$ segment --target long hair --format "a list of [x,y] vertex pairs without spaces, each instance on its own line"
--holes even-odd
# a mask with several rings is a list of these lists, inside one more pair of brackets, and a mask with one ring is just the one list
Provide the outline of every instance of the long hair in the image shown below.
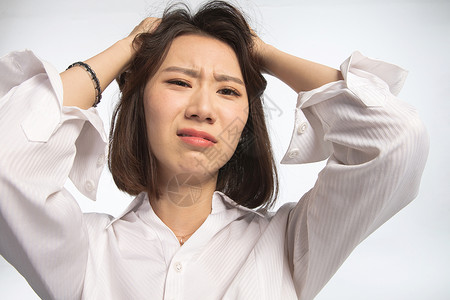
[[213,1],[203,5],[194,15],[187,6],[178,4],[170,7],[163,14],[161,21],[155,32],[139,34],[134,41],[137,52],[131,64],[117,79],[121,93],[121,99],[114,111],[111,124],[108,164],[115,182],[119,189],[134,196],[146,190],[150,197],[158,197],[156,159],[149,149],[143,101],[144,89],[147,83],[161,65],[174,39],[179,36],[189,34],[196,34],[215,38],[229,45],[236,53],[243,76],[248,96],[248,118],[235,152],[231,158],[219,171],[216,189],[226,194],[238,203],[249,208],[263,207],[272,208],[278,192],[278,178],[264,115],[262,97],[267,83],[261,72],[261,67],[253,53],[253,35],[245,19],[240,11],[228,3],[221,1]]

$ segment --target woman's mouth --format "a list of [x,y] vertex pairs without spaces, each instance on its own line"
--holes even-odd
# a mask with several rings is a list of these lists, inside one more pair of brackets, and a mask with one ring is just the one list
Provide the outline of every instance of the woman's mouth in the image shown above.
[[189,128],[185,128],[187,129],[182,129],[177,131],[177,135],[182,141],[191,145],[197,146],[200,147],[210,147],[214,145],[217,141],[214,136],[206,132],[193,129]]

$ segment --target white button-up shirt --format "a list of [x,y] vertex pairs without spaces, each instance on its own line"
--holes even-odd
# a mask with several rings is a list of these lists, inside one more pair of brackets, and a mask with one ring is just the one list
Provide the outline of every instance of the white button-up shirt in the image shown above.
[[299,95],[291,143],[282,163],[301,163],[329,159],[313,188],[296,203],[285,204],[276,212],[256,211],[240,206],[219,191],[213,195],[211,215],[181,248],[172,231],[155,215],[145,193],[138,195],[122,215],[115,219],[105,214],[83,214],[75,200],[63,187],[68,176],[83,194],[94,199],[105,158],[106,137],[101,120],[94,108],[86,110],[62,106],[62,84],[58,73],[51,65],[38,59],[29,51],[10,53],[0,61],[0,253],[20,272],[42,299],[312,299],[336,271],[356,245],[416,196],[428,149],[428,136],[414,108],[396,98],[405,78],[405,72],[397,66],[364,57],[356,51],[340,68],[345,79]]

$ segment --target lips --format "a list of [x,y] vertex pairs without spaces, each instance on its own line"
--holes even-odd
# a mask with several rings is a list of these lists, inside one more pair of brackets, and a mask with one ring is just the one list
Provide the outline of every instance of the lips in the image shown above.
[[184,142],[197,146],[204,147],[213,146],[217,141],[214,136],[206,132],[202,131],[195,130],[195,129],[188,128],[186,129],[182,129],[177,131],[177,136],[179,136]]

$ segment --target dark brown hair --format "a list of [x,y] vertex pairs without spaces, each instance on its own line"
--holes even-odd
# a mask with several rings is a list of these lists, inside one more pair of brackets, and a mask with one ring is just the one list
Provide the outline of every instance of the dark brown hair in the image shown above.
[[119,76],[118,81],[121,92],[121,99],[113,114],[110,133],[109,156],[109,167],[118,188],[132,195],[136,195],[143,191],[147,191],[150,197],[158,197],[156,161],[148,146],[146,125],[143,102],[144,89],[148,81],[156,72],[164,59],[173,40],[180,35],[197,34],[213,37],[229,45],[236,53],[243,76],[248,96],[248,119],[235,152],[231,158],[219,171],[216,189],[224,193],[241,205],[251,208],[262,207],[269,208],[274,204],[278,191],[278,179],[265,120],[262,102],[262,96],[267,84],[261,73],[257,59],[252,55],[253,37],[249,27],[241,12],[229,4],[222,1],[213,1],[204,5],[193,15],[185,5],[170,6],[164,13],[159,26],[153,33],[145,33],[136,37],[134,43],[138,50],[134,59],[127,70]]

